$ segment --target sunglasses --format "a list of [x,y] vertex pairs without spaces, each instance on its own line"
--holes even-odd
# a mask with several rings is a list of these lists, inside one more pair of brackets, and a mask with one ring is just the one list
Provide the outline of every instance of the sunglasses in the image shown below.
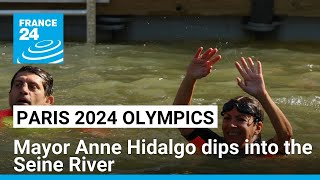
[[260,110],[254,104],[250,103],[240,103],[234,100],[231,100],[224,104],[221,114],[223,116],[225,112],[227,112],[231,111],[234,107],[236,108],[238,112],[245,114],[247,114],[251,115],[255,117],[255,121],[258,122],[258,121],[262,121]]

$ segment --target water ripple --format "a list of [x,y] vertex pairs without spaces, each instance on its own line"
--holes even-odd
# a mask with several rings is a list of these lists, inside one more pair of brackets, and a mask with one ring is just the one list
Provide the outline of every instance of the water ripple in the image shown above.
[[299,106],[303,106],[314,107],[319,108],[320,106],[320,96],[306,97],[308,98],[301,96],[292,96],[290,97],[284,97],[275,99],[275,102],[279,104],[283,104]]

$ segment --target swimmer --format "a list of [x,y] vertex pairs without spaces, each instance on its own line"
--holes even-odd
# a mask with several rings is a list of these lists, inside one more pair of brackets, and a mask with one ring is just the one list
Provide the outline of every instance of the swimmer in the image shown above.
[[0,110],[0,127],[3,126],[3,119],[8,116],[12,116],[13,105],[51,105],[54,103],[53,88],[53,77],[49,73],[42,69],[37,67],[29,66],[24,66],[18,70],[14,75],[11,81],[11,87],[9,93],[9,103],[10,109]]
[[[53,86],[53,78],[51,74],[40,68],[32,66],[24,66],[18,70],[14,75],[11,81],[11,88],[9,92],[9,103],[10,109],[0,110],[0,128],[4,126],[3,120],[7,117],[13,116],[13,105],[54,105]],[[85,128],[80,130],[86,133],[88,133],[94,136],[107,137],[110,133],[108,130],[100,129]]]
[[[239,62],[234,63],[242,78],[237,77],[237,83],[240,88],[251,96],[239,96],[231,99],[223,105],[221,113],[223,117],[222,127],[223,137],[208,129],[198,129],[194,128],[186,129],[179,129],[182,135],[190,142],[194,143],[199,148],[210,139],[216,139],[218,143],[225,143],[229,144],[234,143],[238,144],[241,153],[243,154],[246,140],[250,143],[261,143],[261,134],[263,127],[264,110],[266,112],[276,132],[275,136],[268,140],[267,143],[275,143],[279,146],[278,154],[284,154],[284,142],[290,140],[293,134],[291,125],[290,123],[284,114],[271,98],[265,86],[262,70],[262,66],[260,61],[256,61],[256,65],[249,56],[248,60],[242,57]],[[211,72],[213,67],[221,58],[221,56],[215,56],[218,50],[210,48],[206,52],[201,54],[204,48],[200,47],[194,57],[187,69],[186,75],[179,88],[174,101],[173,105],[190,105],[192,100],[193,93],[197,80],[207,76]]]

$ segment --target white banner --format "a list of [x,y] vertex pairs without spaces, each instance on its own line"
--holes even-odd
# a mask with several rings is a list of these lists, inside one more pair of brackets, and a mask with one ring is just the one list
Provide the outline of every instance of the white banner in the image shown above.
[[149,105],[121,106],[123,105],[105,106],[92,105],[90,106],[14,106],[13,119],[13,127],[16,128],[218,128],[218,110],[217,105],[200,106],[178,105],[161,106]]

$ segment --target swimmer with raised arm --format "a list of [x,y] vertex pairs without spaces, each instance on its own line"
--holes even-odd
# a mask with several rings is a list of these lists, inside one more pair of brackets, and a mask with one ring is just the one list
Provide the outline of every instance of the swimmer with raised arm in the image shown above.
[[[252,59],[248,57],[248,61],[242,57],[240,63],[235,61],[235,65],[243,79],[237,77],[237,84],[242,90],[254,97],[239,96],[232,99],[225,103],[222,109],[221,114],[223,117],[222,129],[223,133],[223,137],[222,137],[208,129],[198,129],[194,128],[186,129],[179,129],[181,133],[188,141],[193,143],[199,148],[210,139],[216,139],[218,143],[228,143],[226,144],[237,143],[241,152],[243,153],[243,151],[246,141],[249,143],[261,143],[261,133],[263,126],[263,119],[264,109],[268,116],[275,130],[276,135],[267,141],[267,144],[276,143],[279,148],[278,154],[284,154],[284,142],[290,140],[293,134],[291,125],[287,118],[277,105],[273,101],[266,89],[263,76],[261,62],[257,60],[257,65],[255,65]],[[203,49],[201,46],[198,50],[189,66],[188,66],[186,75],[181,84],[174,101],[173,105],[187,105],[191,104],[194,89],[197,80],[207,76],[211,72],[212,68],[221,58],[221,56],[215,56],[217,49],[208,49],[205,53],[201,54]]]

